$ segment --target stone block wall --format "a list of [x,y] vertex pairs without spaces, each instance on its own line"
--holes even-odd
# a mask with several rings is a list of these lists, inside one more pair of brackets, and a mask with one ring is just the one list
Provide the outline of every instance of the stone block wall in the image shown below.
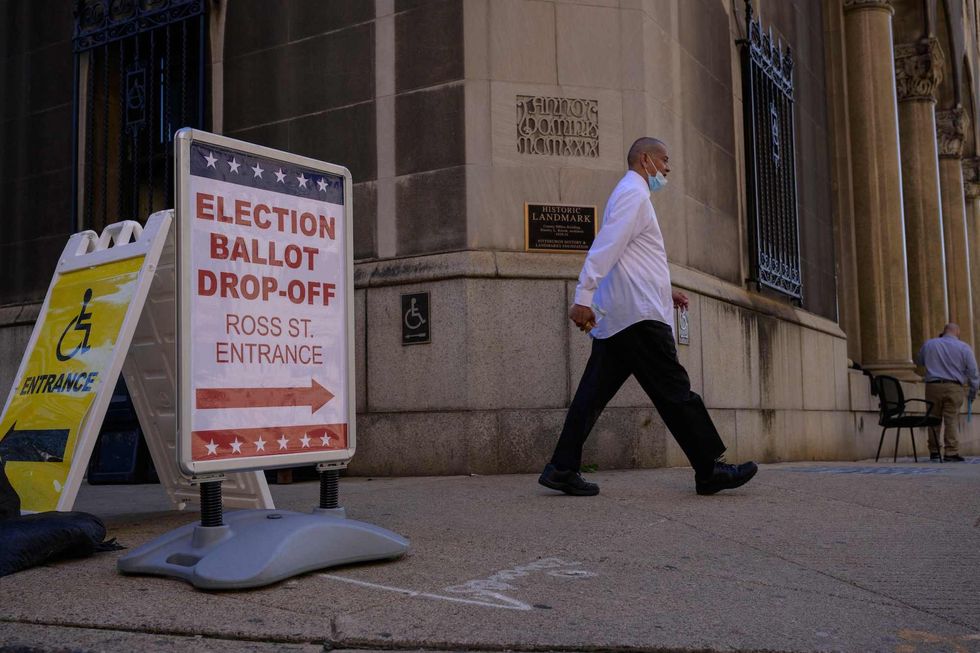
[[40,304],[29,304],[21,306],[0,307],[0,337],[0,397],[4,403],[12,386],[24,352],[27,346],[40,310]]
[[[864,376],[847,371],[845,339],[837,324],[821,4],[812,0],[757,0],[756,7],[796,54],[798,188],[805,290],[803,311],[743,290],[747,267],[740,72],[736,40],[745,34],[741,0],[234,0],[213,11],[211,72],[214,123],[230,136],[348,165],[354,177],[357,338],[358,453],[351,472],[369,474],[483,473],[538,470],[551,450],[588,355],[589,341],[565,319],[582,257],[524,253],[523,203],[561,202],[602,206],[625,167],[625,149],[640,135],[658,135],[669,143],[673,171],[668,188],[654,197],[674,271],[674,282],[691,296],[691,345],[678,348],[695,390],[703,395],[735,459],[780,460],[862,458],[874,455],[879,430]],[[0,27],[5,50],[0,128],[0,180],[7,196],[35,198],[42,220],[24,219],[26,208],[16,203],[19,219],[0,221],[1,304],[41,299],[48,277],[23,271],[52,268],[66,236],[49,226],[70,207],[70,185],[52,183],[70,170],[70,86],[63,83],[65,62],[70,63],[70,15],[47,1],[14,4],[23,17]],[[588,445],[586,459],[604,468],[687,464],[637,383],[630,381],[610,404]],[[536,153],[521,145],[521,97],[579,99],[595,109],[585,122],[596,127],[569,152]],[[401,347],[399,295],[419,290],[431,292],[432,344]],[[0,317],[0,380],[13,375],[31,327],[19,306]],[[14,133],[42,133],[36,152]]]
[[[466,250],[523,251],[523,204],[530,201],[594,204],[600,209],[624,169],[625,148],[639,135],[657,135],[669,143],[674,171],[669,188],[657,197],[657,209],[673,261],[741,286],[746,275],[740,66],[737,40],[745,34],[743,4],[732,0],[633,0],[624,3],[563,0],[386,0],[319,3],[308,0],[239,0],[226,6],[222,29],[220,122],[226,134],[349,165],[355,180],[356,256],[364,260]],[[821,5],[805,0],[758,3],[765,20],[797,53],[797,145],[802,253],[806,290],[803,307],[831,319],[836,318],[826,113]],[[545,152],[521,144],[529,129],[519,114],[521,98],[585,100],[594,110],[587,122],[596,131],[585,147]]]
[[[468,248],[518,251],[523,248],[522,203],[540,201],[595,204],[600,210],[625,167],[625,151],[636,137],[653,134],[669,143],[673,171],[668,188],[654,199],[672,261],[742,286],[748,267],[743,160],[741,74],[737,41],[744,36],[744,4],[727,0],[635,0],[627,3],[520,0],[474,0],[464,3],[466,136]],[[836,319],[835,265],[830,206],[828,121],[824,80],[824,47],[820,4],[803,0],[757,3],[765,23],[796,52],[796,117],[801,265],[805,281],[804,308],[830,319]],[[521,97],[572,99],[595,103],[596,149],[588,156],[574,151],[560,155],[522,150]]]
[[[589,354],[590,341],[564,317],[582,256],[500,252],[465,252],[360,264],[356,276],[359,334],[358,362],[358,453],[350,467],[353,474],[480,474],[538,471],[550,455]],[[845,336],[833,322],[746,291],[689,268],[672,266],[673,283],[690,295],[690,345],[678,345],[678,355],[690,374],[693,389],[702,395],[729,450],[729,459],[774,462],[797,460],[859,460],[874,457],[880,433],[876,399],[871,397],[868,376],[848,368]],[[638,384],[631,378],[605,410],[586,447],[585,461],[603,469],[687,465],[687,461]],[[430,292],[432,344],[401,346],[401,293]],[[963,432],[964,452],[980,452],[977,430]],[[907,397],[922,396],[922,384],[905,384]],[[899,456],[912,454],[907,434],[901,435]],[[925,432],[915,434],[920,455],[926,452]],[[895,433],[889,432],[883,452],[891,456]]]
[[4,202],[0,225],[0,306],[35,302],[42,298],[68,235],[74,231],[72,224],[72,81],[73,73],[71,8],[55,0],[39,0],[35,2],[6,2],[0,23],[0,189]]
[[[744,35],[744,5],[734,0],[595,0],[387,0],[316,3],[305,0],[241,0],[228,6],[224,40],[224,127],[228,134],[347,164],[354,175],[357,272],[357,380],[360,438],[353,470],[363,473],[449,473],[535,470],[551,449],[588,355],[589,340],[565,319],[581,257],[524,253],[524,202],[595,204],[599,211],[625,168],[625,150],[636,137],[652,134],[668,141],[673,171],[669,186],[654,199],[678,284],[691,295],[691,345],[678,348],[695,390],[703,395],[735,457],[774,460],[859,456],[865,444],[856,437],[844,335],[836,324],[836,302],[821,4],[806,0],[757,1],[765,24],[796,52],[796,141],[804,291],[804,311],[742,290],[748,267],[742,136],[741,72],[736,41]],[[595,431],[589,455],[604,468],[685,463],[638,384],[631,380],[615,398]],[[585,132],[559,150],[541,149],[526,137],[538,135],[527,111],[533,101],[570,100]],[[400,294],[422,290],[431,292],[432,344],[400,346]],[[269,17],[272,28],[250,26],[257,14]]]
[[355,250],[358,257],[374,256],[376,235],[376,196],[375,181],[377,177],[375,79],[375,13],[373,3],[356,0],[343,0],[335,2],[236,0],[225,7],[223,22],[223,50],[212,55],[212,80],[215,68],[221,67],[220,103],[214,114],[227,136],[320,159],[339,162],[349,168],[354,178]]

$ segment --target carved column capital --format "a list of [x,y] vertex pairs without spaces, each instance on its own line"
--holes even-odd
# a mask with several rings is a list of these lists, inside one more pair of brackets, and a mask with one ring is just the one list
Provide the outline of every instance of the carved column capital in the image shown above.
[[935,102],[937,89],[943,78],[942,73],[945,57],[937,39],[929,38],[913,43],[895,45],[895,56],[896,88],[899,101],[930,101]]
[[965,110],[961,107],[951,109],[936,111],[937,140],[940,158],[962,158],[963,147],[968,118]]
[[965,196],[967,200],[975,200],[980,199],[980,156],[962,159]]
[[875,9],[888,11],[892,16],[894,13],[894,8],[890,0],[844,0],[843,8],[845,12],[848,12],[861,9]]

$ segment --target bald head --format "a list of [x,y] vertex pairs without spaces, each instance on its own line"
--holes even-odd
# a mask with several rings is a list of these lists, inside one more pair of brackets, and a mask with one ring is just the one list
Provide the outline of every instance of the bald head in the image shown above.
[[948,323],[945,325],[942,335],[952,335],[958,338],[961,332],[959,325],[952,323]]
[[633,168],[639,163],[641,157],[645,154],[666,154],[667,150],[666,144],[662,141],[658,139],[650,137],[641,137],[635,141],[628,151],[627,160],[628,167]]

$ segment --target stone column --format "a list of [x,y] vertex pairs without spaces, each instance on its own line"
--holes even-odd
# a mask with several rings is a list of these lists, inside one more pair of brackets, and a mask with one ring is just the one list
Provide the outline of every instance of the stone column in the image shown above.
[[911,352],[907,274],[896,102],[895,75],[892,40],[892,6],[888,0],[844,0],[844,24],[846,53],[849,124],[851,147],[855,233],[857,239],[862,365],[873,373],[888,374],[907,380],[915,380]]
[[846,60],[843,14],[840,0],[822,0],[824,24],[826,77],[831,161],[831,180],[834,190],[832,194],[838,268],[837,281],[839,324],[847,337],[848,359],[858,362],[862,360],[860,329],[860,301],[858,287],[857,257],[858,251],[855,235],[848,119]]
[[[980,307],[980,158],[975,157],[963,160],[964,179],[968,249],[970,261],[970,277],[972,293],[972,303],[974,307]],[[974,308],[973,341],[975,346],[980,344],[980,320],[976,319],[976,308]]]
[[943,54],[936,38],[929,38],[916,43],[895,45],[896,79],[903,183],[902,188],[906,236],[911,344],[914,351],[926,340],[940,332],[947,319],[948,313],[942,219],[935,117],[936,91],[942,79]]
[[949,307],[949,320],[961,326],[961,339],[973,346],[974,341],[973,334],[974,330],[966,220],[962,158],[967,116],[963,107],[939,111],[936,115],[939,150],[939,169],[942,203],[944,242],[946,258],[947,292]]

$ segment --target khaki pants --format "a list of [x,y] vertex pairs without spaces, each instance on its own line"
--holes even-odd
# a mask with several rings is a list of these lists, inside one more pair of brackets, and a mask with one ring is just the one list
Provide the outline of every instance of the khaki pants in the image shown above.
[[[958,455],[958,431],[959,411],[966,397],[966,387],[953,383],[927,383],[925,395],[926,400],[934,403],[930,414],[943,417],[945,448],[945,456]],[[929,450],[931,455],[940,453],[939,427],[929,428]]]

